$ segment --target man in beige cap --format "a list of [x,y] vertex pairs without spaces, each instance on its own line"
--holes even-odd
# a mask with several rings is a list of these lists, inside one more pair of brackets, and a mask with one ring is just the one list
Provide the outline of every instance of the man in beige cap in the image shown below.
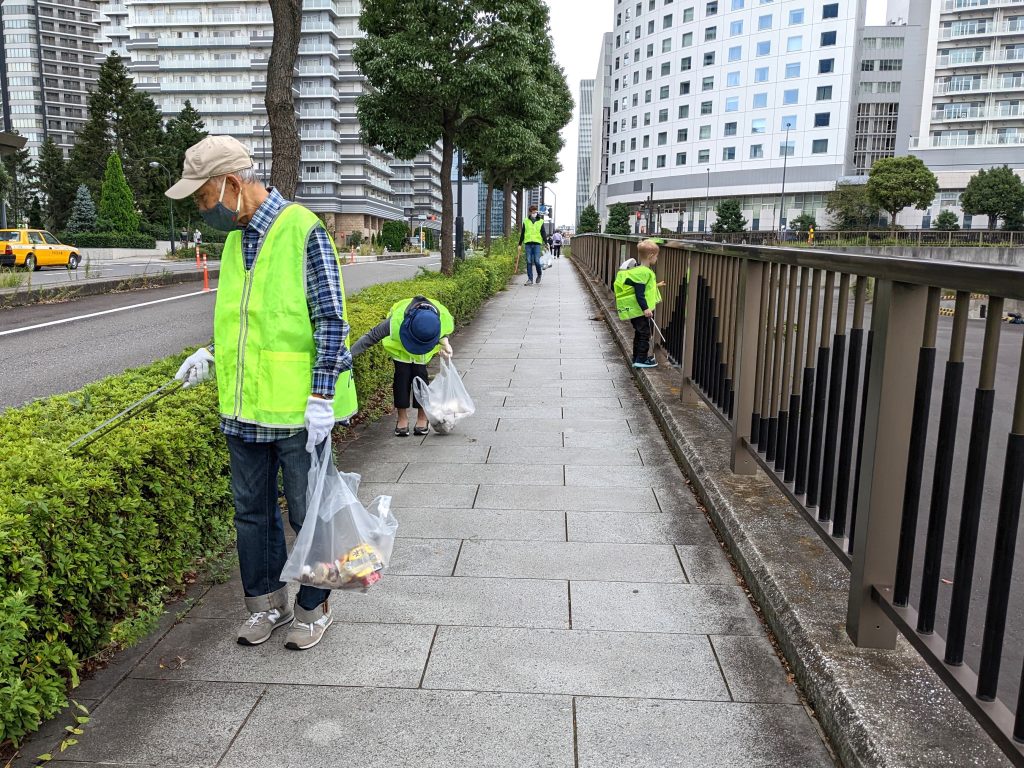
[[250,617],[238,631],[239,644],[258,645],[268,640],[275,629],[291,622],[285,646],[299,651],[317,645],[333,619],[328,603],[329,590],[300,586],[293,611],[288,601],[288,586],[279,579],[288,555],[278,497],[278,470],[282,471],[291,527],[298,532],[304,520],[307,476],[312,461],[332,461],[330,435],[335,422],[349,418],[357,410],[340,265],[334,244],[316,215],[300,205],[286,201],[277,190],[267,189],[256,176],[249,150],[231,136],[209,136],[187,150],[182,178],[165,193],[174,200],[192,195],[206,224],[229,233],[223,249],[215,310],[213,347],[200,349],[186,359],[176,376],[188,388],[216,375],[221,426],[229,448],[241,580]]

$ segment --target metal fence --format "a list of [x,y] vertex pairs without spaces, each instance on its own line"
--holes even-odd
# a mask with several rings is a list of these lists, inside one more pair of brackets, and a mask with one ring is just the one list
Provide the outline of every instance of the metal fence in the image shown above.
[[[655,314],[669,359],[681,367],[683,400],[707,402],[732,430],[732,471],[745,475],[763,468],[851,572],[846,630],[860,647],[894,648],[898,631],[907,636],[1016,765],[1024,766],[1024,567],[1014,568],[1024,476],[1024,332],[1002,323],[1004,299],[1024,300],[1024,272],[1009,268],[849,254],[817,249],[733,245],[672,240],[664,244],[655,271],[667,284]],[[573,257],[610,289],[620,262],[636,254],[637,238],[587,235],[573,238]],[[972,295],[988,303],[986,320],[968,320]],[[962,406],[966,378],[976,380],[970,417]],[[940,317],[940,300],[951,291],[956,295],[952,318]],[[945,357],[941,383],[936,380],[936,365]],[[1002,473],[988,455],[1003,455]]]
[[[814,247],[899,246],[975,247],[1019,247],[1024,245],[1024,232],[999,230],[967,230],[945,231],[934,229],[900,230],[892,231],[886,229],[855,231],[816,229],[813,241]],[[729,244],[776,245],[796,247],[807,247],[811,245],[807,231],[792,231],[782,232],[765,230],[736,233],[680,233],[661,236],[682,241],[716,242]]]

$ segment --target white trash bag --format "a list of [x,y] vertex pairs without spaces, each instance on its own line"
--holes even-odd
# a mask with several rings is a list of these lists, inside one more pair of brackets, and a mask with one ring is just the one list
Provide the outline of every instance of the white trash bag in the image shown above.
[[475,412],[475,406],[453,362],[449,361],[442,357],[438,374],[428,387],[420,378],[413,379],[413,390],[416,398],[426,414],[429,423],[438,434],[449,434],[457,422]]
[[546,251],[542,257],[541,264],[543,269],[547,269],[553,266],[553,259],[550,251]]
[[390,496],[378,496],[366,508],[357,498],[360,475],[340,473],[334,464],[329,443],[321,457],[319,450],[314,452],[308,476],[305,519],[280,578],[324,589],[347,588],[365,588],[379,581],[391,558],[398,522],[392,513]]

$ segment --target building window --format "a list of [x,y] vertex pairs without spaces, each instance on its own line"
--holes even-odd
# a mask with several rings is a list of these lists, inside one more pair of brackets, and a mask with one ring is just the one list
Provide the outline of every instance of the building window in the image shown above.
[[[881,59],[879,62],[879,71],[902,71],[903,67],[902,68],[903,61],[900,59]],[[1018,49],[1013,52],[1018,54]]]
[[690,81],[680,81],[679,95],[688,95],[690,92]]
[[701,103],[700,114],[703,115],[708,115],[712,114],[712,101],[705,101]]
[[742,46],[735,46],[728,49],[728,61],[732,62],[739,61],[742,57]]
[[647,32],[648,34],[652,34],[655,30],[655,24],[654,20],[649,20],[647,28]]
[[647,111],[644,115],[643,125],[645,126],[649,126],[651,122],[651,113]]
[[659,92],[659,99],[665,99],[669,98],[669,85],[665,85],[660,87]]
[[666,168],[666,155],[662,154],[657,156],[656,161],[656,168]]
[[653,42],[652,44],[648,44],[646,48],[646,57],[649,58],[653,56],[654,54],[654,47]]
[[703,66],[709,66],[714,65],[715,61],[715,54],[714,50],[709,52],[705,52],[703,56]]
[[682,35],[681,42],[681,46],[683,48],[692,46],[693,42],[693,32],[687,32]]
[[787,52],[797,52],[802,50],[802,35],[797,35],[795,36],[791,36],[787,38]]
[[684,128],[677,130],[677,142],[683,142],[687,141],[688,137],[688,129]]
[[698,164],[705,164],[709,163],[710,159],[710,150],[706,149],[698,151]]
[[717,0],[712,0],[706,3],[705,10],[705,16],[712,16],[717,14],[718,10],[718,4]]
[[772,14],[766,14],[759,16],[758,21],[758,31],[770,30],[772,27]]
[[736,136],[737,134],[737,122],[728,122],[724,124],[723,134],[725,137]]
[[836,45],[837,35],[836,31],[821,32],[821,41],[820,45],[823,47]]
[[632,137],[630,140],[630,150],[635,152],[636,148],[636,137]]
[[717,37],[717,26],[711,26],[705,29],[704,42],[714,41]]
[[680,105],[678,109],[678,119],[685,119],[689,117],[689,105]]
[[814,119],[814,127],[828,127],[830,124],[830,113],[816,113]]
[[680,71],[689,71],[692,67],[692,57],[683,57],[680,62]]
[[699,127],[699,140],[706,140],[711,138],[711,125],[704,125]]
[[770,55],[771,51],[771,41],[761,41],[756,44],[756,55],[759,57]]
[[864,72],[873,72],[875,69],[875,60],[866,59],[861,61],[860,71]]
[[743,31],[743,20],[738,20],[730,23],[730,36],[742,35]]
[[816,100],[819,101],[831,100],[832,96],[832,86],[831,85],[827,86],[819,86],[816,91]]
[[763,144],[755,144],[750,146],[750,151],[749,155],[751,159],[759,159],[764,157],[763,148]]
[[767,82],[769,78],[769,67],[760,67],[755,69],[754,76],[754,82],[758,83],[763,82]]
[[832,57],[827,59],[820,59],[818,69],[819,74],[833,73],[834,69],[834,65],[835,61]]
[[804,9],[794,9],[789,11],[789,25],[798,25],[804,23]]
[[828,152],[828,139],[817,139],[812,141],[812,154],[823,154]]
[[767,127],[767,120],[764,118],[753,119],[751,123],[751,134],[757,135],[766,133]]
[[783,105],[797,104],[799,100],[799,89],[788,89],[783,91]]
[[667,29],[671,28],[673,18],[672,14],[668,14],[663,17],[662,25],[662,29]]
[[648,81],[653,79],[653,68],[651,67],[647,67],[645,71],[645,80],[649,80]]
[[645,157],[646,158],[642,158],[641,165],[641,171],[645,171],[649,169],[649,158]]
[[669,62],[663,62],[660,67],[660,76],[665,76],[670,75],[671,66]]
[[634,114],[631,119],[631,128],[633,128],[634,129],[638,127],[638,117]]
[[756,93],[753,95],[752,106],[754,109],[760,108],[766,108],[768,100],[768,93]]
[[801,66],[799,62],[794,63],[786,64],[785,71],[785,78],[796,78],[800,76],[800,72]]
[[784,131],[787,130],[796,130],[797,126],[797,119],[796,115],[785,115],[781,118],[780,125],[780,130]]
[[735,160],[736,154],[735,147],[724,147],[722,153],[722,161],[728,161]]
[[727,87],[736,87],[740,85],[741,81],[741,73],[737,71],[727,73]]
[[632,106],[634,107],[638,106],[639,100],[639,95],[637,94],[633,94],[632,97]]
[[667,132],[658,132],[657,139],[657,146],[663,146],[667,144]]
[[712,76],[702,78],[702,91],[714,90],[714,77]]
[[632,77],[632,81],[634,85],[638,84],[639,82],[639,71],[634,71]]
[[725,101],[725,112],[735,112],[739,111],[739,97],[728,97]]
[[668,121],[669,112],[667,108],[659,110],[658,118],[658,122],[663,123]]
[[795,142],[791,141],[787,142],[781,142],[779,148],[779,157],[786,157],[793,156],[795,152]]
[[694,19],[694,8],[691,7],[684,10],[683,15],[683,22],[692,22]]
[[676,153],[675,160],[675,166],[681,166],[686,164],[686,152],[680,152]]
[[629,170],[631,173],[636,171],[636,160],[632,158],[629,162]]
[[646,149],[650,147],[650,134],[642,136],[642,148]]
[[837,2],[823,5],[822,18],[825,19],[838,18],[839,14],[839,6]]
[[671,38],[664,38],[661,43],[661,53],[667,53],[671,51]]
[[648,90],[645,90],[644,97],[644,103],[650,103],[652,99],[652,92],[649,88]]

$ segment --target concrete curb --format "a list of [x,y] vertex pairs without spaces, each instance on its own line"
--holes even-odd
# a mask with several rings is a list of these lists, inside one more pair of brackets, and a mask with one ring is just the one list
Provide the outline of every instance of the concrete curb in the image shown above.
[[[96,295],[122,290],[133,290],[192,282],[202,282],[203,272],[199,270],[181,272],[161,273],[150,275],[131,275],[118,278],[98,280],[83,280],[65,285],[47,286],[25,290],[20,288],[12,289],[0,293],[0,309],[31,305],[57,298],[68,300],[85,296]],[[209,269],[209,279],[216,280],[219,274],[219,269]]]
[[[901,638],[894,652],[855,648],[844,631],[849,574],[766,475],[736,476],[730,470],[730,435],[720,419],[705,404],[687,405],[679,401],[679,371],[663,368],[632,372],[639,388],[730,551],[843,765],[849,768],[926,768],[980,766],[987,768],[1010,768],[1011,763],[911,646]],[[625,323],[615,322],[614,304],[602,286],[576,265],[624,354],[631,355],[632,338]]]

